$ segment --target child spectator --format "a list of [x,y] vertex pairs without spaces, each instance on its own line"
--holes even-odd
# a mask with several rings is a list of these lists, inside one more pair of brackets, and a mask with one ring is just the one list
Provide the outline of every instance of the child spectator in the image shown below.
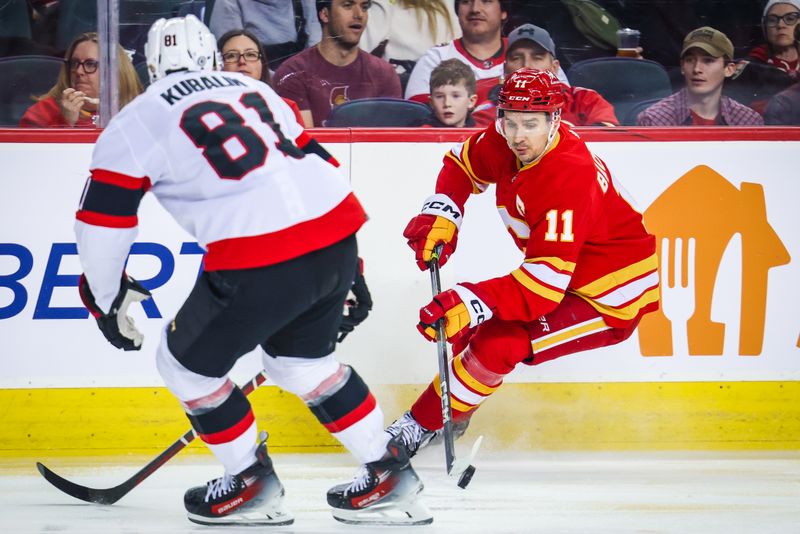
[[322,25],[322,39],[318,45],[304,50],[283,63],[275,72],[275,88],[280,96],[294,100],[299,106],[306,127],[321,126],[333,107],[351,100],[375,97],[388,97],[401,98],[400,80],[396,72],[388,62],[364,52],[357,47],[368,20],[369,0],[317,0],[318,17]]
[[796,80],[800,79],[800,45],[794,35],[794,30],[800,20],[800,0],[769,0],[764,9],[762,21],[762,28],[766,42],[750,51],[748,59],[758,61],[772,65],[788,73],[792,79]]
[[[506,79],[514,72],[523,67],[549,71],[556,75],[560,74],[560,62],[555,56],[556,45],[548,32],[543,28],[530,24],[523,24],[509,34],[506,58],[504,64],[504,75]],[[562,121],[574,126],[592,125],[597,126],[619,126],[613,106],[594,90],[581,87],[565,86],[565,102],[562,111]],[[473,114],[477,126],[484,128],[495,121],[498,95],[502,85],[498,83],[489,94],[488,100],[479,104]]]
[[637,121],[639,126],[666,126],[763,125],[763,119],[759,114],[750,108],[722,94],[723,84],[735,72],[736,66],[733,60],[734,48],[732,43],[725,34],[711,27],[701,27],[689,33],[684,40],[680,62],[681,72],[684,78],[686,86],[678,92],[658,102],[638,115]]
[[434,116],[427,125],[435,127],[470,127],[476,125],[470,113],[477,101],[475,75],[469,67],[457,59],[450,59],[442,62],[432,71],[430,81],[430,103]]
[[[65,58],[57,82],[47,93],[36,98],[37,102],[26,111],[19,123],[20,127],[71,127],[92,128],[97,126],[100,84],[98,34],[93,32],[82,34],[75,38],[66,51]],[[120,109],[142,92],[142,85],[128,55],[122,47],[118,46],[119,82],[119,103]]]

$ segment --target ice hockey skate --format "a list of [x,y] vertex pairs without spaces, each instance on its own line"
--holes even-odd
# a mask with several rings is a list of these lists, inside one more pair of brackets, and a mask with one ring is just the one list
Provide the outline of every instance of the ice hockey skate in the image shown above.
[[418,451],[428,445],[436,435],[436,431],[429,430],[421,426],[412,415],[410,411],[406,411],[403,415],[392,423],[385,431],[394,438],[399,436],[402,443],[405,447],[408,454],[409,458],[415,456]]
[[[423,448],[429,445],[434,445],[442,443],[442,429],[432,431],[423,427],[417,422],[409,411],[408,411],[386,428],[386,432],[393,436],[401,435],[402,441],[408,451],[409,457],[413,457]],[[466,415],[466,416],[452,422],[453,433],[454,439],[458,439],[467,431],[473,411]]]
[[295,518],[283,508],[284,488],[274,471],[271,459],[268,454],[265,435],[256,451],[256,462],[240,473],[235,475],[226,474],[222,477],[209,481],[206,486],[200,486],[189,489],[183,497],[190,521],[205,525],[285,525],[292,524]]
[[393,525],[420,525],[432,523],[433,518],[430,512],[418,497],[424,486],[410,464],[408,452],[399,437],[394,437],[388,442],[386,455],[380,460],[363,465],[351,482],[335,486],[328,491],[327,498],[329,505],[333,507],[333,517],[339,521],[350,524]]

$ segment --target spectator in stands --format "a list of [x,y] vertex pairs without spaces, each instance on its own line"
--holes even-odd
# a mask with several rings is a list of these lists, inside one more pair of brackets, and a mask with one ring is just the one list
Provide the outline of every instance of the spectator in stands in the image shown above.
[[800,0],[768,0],[764,10],[762,20],[762,28],[766,42],[750,51],[748,58],[775,66],[788,73],[792,79],[796,80],[800,79],[800,47],[794,31],[800,21]]
[[[560,68],[559,60],[555,56],[556,45],[548,32],[543,28],[530,24],[524,24],[509,34],[506,58],[504,64],[504,74],[506,78],[515,71],[523,67],[547,70],[558,76]],[[562,121],[575,126],[593,125],[598,126],[618,126],[619,122],[615,114],[613,106],[594,90],[581,87],[566,86],[565,103],[562,109]],[[503,84],[498,84],[492,89],[487,100],[479,104],[473,114],[477,126],[484,128],[495,121],[498,95]]]
[[433,118],[424,126],[441,127],[475,127],[475,122],[471,116],[471,112],[477,101],[475,76],[471,68],[457,59],[450,59],[442,62],[431,72],[430,87],[430,105],[433,111]]
[[430,48],[417,62],[412,72],[405,90],[405,98],[425,103],[429,100],[429,84],[431,73],[436,66],[446,59],[458,59],[472,68],[477,81],[478,102],[487,99],[489,90],[497,84],[503,72],[503,62],[505,58],[505,45],[501,32],[503,24],[507,17],[506,1],[498,0],[454,0],[462,37],[445,44]]
[[278,0],[215,0],[209,22],[209,28],[215,36],[220,36],[231,30],[243,28],[249,30],[262,44],[267,55],[270,59],[270,67],[274,70],[285,60],[302,50],[319,42],[321,37],[320,27],[315,11],[315,0],[298,0],[294,1]]
[[676,93],[658,102],[638,115],[637,121],[640,126],[664,126],[763,125],[763,120],[759,114],[750,108],[722,94],[723,84],[735,72],[736,66],[733,61],[734,47],[725,34],[711,27],[701,27],[689,33],[684,40],[680,61],[681,70],[686,86]]
[[456,23],[454,5],[451,0],[373,0],[370,10],[370,19],[360,42],[360,48],[388,61],[394,65],[399,74],[410,74],[415,63],[429,48],[461,37],[461,29]]
[[[268,64],[268,58],[264,50],[263,46],[253,33],[245,29],[238,29],[227,32],[217,40],[217,47],[222,57],[222,70],[229,72],[238,72],[272,86],[270,72]],[[304,123],[298,106],[292,99],[282,98],[293,111],[300,125]]]
[[321,126],[333,107],[351,100],[374,97],[401,97],[400,81],[398,75],[388,62],[364,52],[358,48],[359,41],[368,21],[369,0],[317,0],[318,15],[322,26],[322,39],[318,45],[303,51],[283,63],[275,73],[275,87],[280,96],[294,100],[300,108],[306,127]]
[[[38,97],[38,101],[27,110],[20,121],[21,127],[97,127],[100,87],[98,34],[92,32],[82,34],[72,41],[65,54],[65,62],[61,69],[57,83],[45,94]],[[118,46],[119,78],[119,105],[121,109],[142,92],[142,85],[129,57],[122,48]]]
[[787,89],[776,95],[770,100],[766,108],[764,120],[767,125],[791,125],[800,126],[800,82],[797,82]]

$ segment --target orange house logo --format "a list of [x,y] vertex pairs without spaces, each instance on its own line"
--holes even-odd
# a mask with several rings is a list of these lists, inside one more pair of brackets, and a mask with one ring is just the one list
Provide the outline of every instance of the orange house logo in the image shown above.
[[767,219],[763,187],[759,184],[743,182],[739,190],[719,174],[707,166],[698,166],[689,171],[658,197],[643,214],[649,231],[657,236],[657,251],[661,266],[661,306],[659,310],[643,317],[638,330],[642,356],[668,356],[686,351],[691,355],[723,355],[726,323],[712,321],[712,299],[723,256],[737,233],[740,238],[740,255],[735,259],[741,266],[738,355],[755,356],[761,354],[764,336],[768,278],[770,268],[786,264],[791,260],[788,252]]

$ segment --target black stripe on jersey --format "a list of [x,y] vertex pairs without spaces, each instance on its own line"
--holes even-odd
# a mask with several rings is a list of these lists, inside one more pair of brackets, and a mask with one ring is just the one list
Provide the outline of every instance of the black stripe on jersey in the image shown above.
[[116,216],[136,216],[140,202],[145,193],[143,189],[129,189],[106,183],[91,180],[82,202],[81,209],[87,211]]
[[312,412],[322,424],[332,423],[351,413],[357,408],[366,400],[370,393],[368,387],[354,369],[350,368],[350,375],[346,382],[340,389],[320,403],[316,405],[310,405],[309,407]]
[[208,412],[198,415],[187,415],[194,429],[201,434],[214,434],[228,429],[235,425],[244,419],[250,411],[251,407],[246,397],[238,387],[235,386],[228,398],[218,407]]
[[307,154],[316,154],[324,160],[330,162],[332,158],[332,156],[317,140],[312,138],[307,144],[300,148]]

